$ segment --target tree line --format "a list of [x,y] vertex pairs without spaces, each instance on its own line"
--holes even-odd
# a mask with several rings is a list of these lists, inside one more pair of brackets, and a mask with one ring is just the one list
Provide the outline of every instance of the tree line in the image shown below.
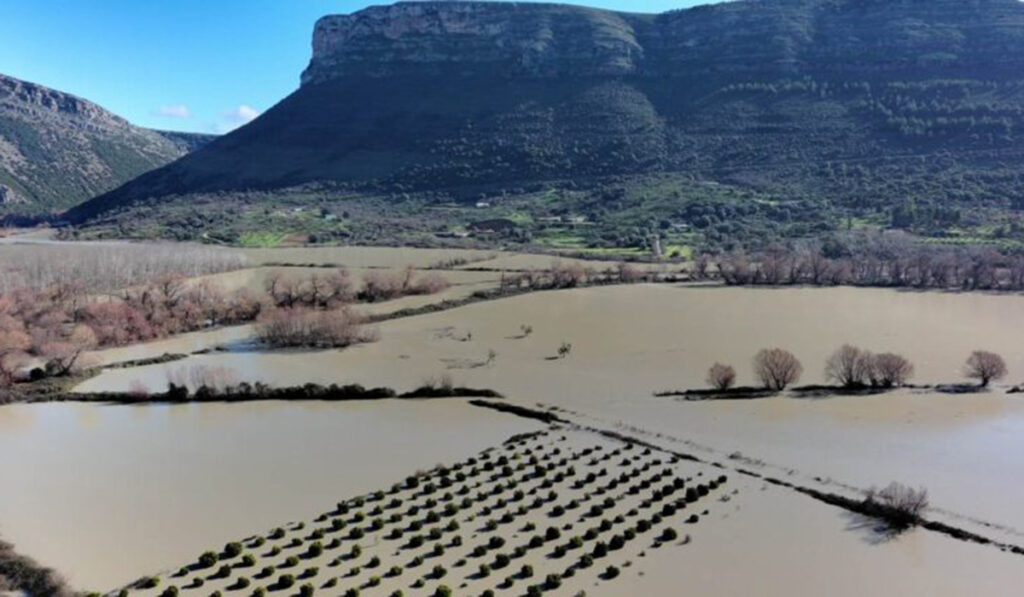
[[419,274],[410,267],[397,272],[370,271],[359,284],[344,267],[333,271],[294,275],[271,271],[266,277],[263,293],[245,288],[227,292],[208,280],[193,280],[180,273],[163,273],[109,293],[96,292],[95,285],[66,280],[42,289],[23,287],[0,294],[0,385],[12,384],[32,362],[40,363],[31,375],[65,375],[92,365],[87,353],[93,349],[148,341],[216,326],[256,322],[258,336],[271,346],[342,346],[375,339],[375,332],[362,329],[363,318],[349,306],[356,301],[386,300],[409,294],[428,294],[443,291],[450,283],[437,273]]
[[[887,352],[877,354],[846,343],[832,353],[826,361],[824,373],[828,380],[845,389],[890,389],[906,385],[914,374],[914,364],[903,355]],[[764,389],[779,392],[798,382],[804,371],[803,366],[797,357],[787,350],[778,347],[761,349],[752,360],[753,375]],[[999,354],[983,350],[974,350],[964,362],[963,375],[970,379],[976,380],[981,388],[987,387],[990,383],[1004,378],[1009,373],[1005,361]],[[715,390],[724,392],[733,388],[737,377],[735,369],[730,365],[716,362],[707,370],[706,383]]]
[[717,274],[728,285],[787,285],[893,287],[928,289],[993,290],[1024,290],[1024,255],[1007,255],[988,247],[953,248],[915,242],[903,233],[891,232],[882,234],[857,236],[858,242],[843,244],[825,242],[809,246],[789,246],[775,244],[760,252],[750,253],[735,251],[715,257],[700,256],[694,266],[695,277],[711,277]]

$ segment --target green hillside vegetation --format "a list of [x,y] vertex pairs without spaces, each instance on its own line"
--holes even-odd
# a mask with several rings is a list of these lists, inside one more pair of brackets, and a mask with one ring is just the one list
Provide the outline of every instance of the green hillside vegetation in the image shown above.
[[[181,238],[208,232],[233,243],[247,232],[310,233],[316,242],[443,242],[468,230],[480,240],[607,250],[646,250],[655,234],[664,246],[725,248],[869,227],[897,227],[931,238],[1020,243],[1024,182],[1016,164],[1024,152],[1024,6],[1014,0],[935,1],[751,0],[650,15],[623,14],[569,6],[430,2],[371,8],[349,16],[328,17],[316,28],[321,40],[300,89],[250,124],[167,167],[155,171],[69,212],[68,218],[91,229],[84,234],[135,234],[139,229]],[[456,11],[481,32],[446,33],[439,16]],[[333,215],[319,220],[272,217],[276,209],[301,207]],[[410,21],[424,30],[394,39],[372,33],[387,23],[400,30]],[[486,235],[473,229],[474,223],[506,217],[516,225]],[[512,50],[501,34],[521,40]]]

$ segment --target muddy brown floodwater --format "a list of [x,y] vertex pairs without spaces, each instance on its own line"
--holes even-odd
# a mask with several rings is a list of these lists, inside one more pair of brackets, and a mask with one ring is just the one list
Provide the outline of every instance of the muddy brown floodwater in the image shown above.
[[[727,455],[734,452],[808,476],[827,478],[864,488],[897,480],[930,488],[934,503],[951,512],[1006,527],[1011,534],[1024,529],[1024,511],[1013,505],[1024,492],[1024,395],[1006,395],[1002,386],[988,393],[959,395],[903,391],[874,396],[803,399],[784,397],[751,401],[684,402],[651,396],[657,390],[703,386],[705,371],[715,360],[735,364],[742,383],[753,383],[749,361],[762,346],[782,346],[794,352],[805,365],[804,383],[824,382],[823,365],[830,351],[847,341],[872,350],[902,352],[916,364],[916,383],[961,382],[962,363],[973,348],[984,348],[1004,354],[1012,374],[1024,377],[1024,357],[1013,322],[1024,320],[1024,296],[904,292],[876,289],[835,288],[764,289],[638,285],[537,293],[381,324],[381,342],[348,350],[310,353],[239,353],[205,356],[181,363],[108,372],[82,385],[81,390],[127,390],[135,379],[162,389],[168,370],[200,362],[234,370],[239,378],[286,385],[306,382],[356,382],[407,389],[447,372],[458,383],[498,389],[514,400],[562,406],[612,424],[620,423],[678,437]],[[568,358],[551,360],[563,340],[574,345]],[[518,338],[522,323],[534,327],[530,337]],[[485,364],[489,349],[498,353],[492,365]]]
[[273,402],[135,407],[70,404],[15,405],[0,408],[0,535],[23,552],[64,573],[76,587],[105,590],[189,560],[206,549],[324,511],[343,498],[389,486],[415,471],[466,457],[513,434],[538,428],[533,422],[476,408],[454,399],[431,401],[379,401],[352,403],[285,403]]
[[[875,289],[765,289],[637,285],[534,293],[380,324],[381,341],[341,351],[267,353],[247,351],[202,355],[174,363],[106,372],[78,387],[81,391],[129,390],[136,381],[161,390],[174,370],[198,365],[227,368],[239,379],[277,384],[352,382],[408,389],[446,373],[460,384],[497,389],[522,404],[545,403],[575,412],[574,420],[638,434],[664,445],[802,484],[840,491],[898,481],[930,489],[934,518],[1001,540],[1024,545],[1024,439],[1024,396],[1006,394],[1004,385],[985,393],[956,395],[906,390],[880,395],[810,399],[787,396],[745,401],[684,402],[652,396],[659,389],[702,387],[705,370],[716,360],[735,365],[742,383],[752,383],[749,361],[761,347],[780,346],[795,352],[805,366],[804,383],[822,382],[826,356],[842,343],[905,354],[915,363],[918,383],[961,382],[961,365],[972,349],[983,348],[1004,354],[1015,381],[1024,375],[1024,356],[1014,324],[1024,318],[1024,296],[903,292]],[[334,406],[230,405],[199,415],[205,407],[143,408],[49,406],[11,410],[0,453],[18,455],[0,475],[20,489],[0,496],[0,532],[47,562],[105,578],[77,551],[91,542],[121,541],[106,547],[146,545],[160,532],[168,533],[168,544],[194,556],[197,521],[231,521],[233,537],[316,512],[342,485],[328,482],[334,471],[351,472],[373,445],[373,463],[386,461],[391,439],[410,433],[431,450],[472,448],[470,438],[497,438],[496,425],[518,426],[501,417],[476,423],[453,402],[438,410],[399,411],[405,417],[380,423],[371,415],[390,402],[351,406],[361,417],[325,416]],[[702,594],[962,594],[973,587],[986,594],[1013,594],[1021,586],[1024,558],[919,530],[884,543],[842,512],[780,488],[764,488],[765,497],[721,517],[723,523],[697,530],[684,584]],[[137,500],[138,493],[156,492],[170,511],[138,511],[124,518],[104,512],[106,494]],[[681,567],[665,561],[634,578],[637,594],[671,585]],[[441,458],[417,451],[403,456],[383,482]],[[75,487],[68,474],[91,490],[71,508],[77,518],[102,522],[83,527],[60,511]],[[160,544],[143,549],[160,569],[182,559]],[[274,505],[247,517],[249,495]],[[212,465],[196,464],[221,449],[236,451]],[[419,417],[445,422],[427,438]],[[76,528],[74,547],[51,531]],[[35,503],[39,496],[62,492],[46,509]],[[35,471],[69,471],[55,483]],[[315,499],[286,489],[311,484]],[[573,345],[567,358],[555,358],[562,341]],[[377,466],[363,466],[354,477],[361,483]],[[330,449],[312,450],[308,444],[320,436]],[[603,586],[585,587],[589,594],[612,594]],[[279,485],[277,474],[295,475]]]

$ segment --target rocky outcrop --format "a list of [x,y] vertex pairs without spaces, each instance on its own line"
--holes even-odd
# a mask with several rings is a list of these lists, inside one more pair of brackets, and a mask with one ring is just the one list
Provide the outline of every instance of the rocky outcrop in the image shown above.
[[791,73],[899,70],[935,66],[1020,68],[1024,57],[1005,50],[1021,43],[1024,20],[1019,0],[744,0],[652,15],[621,13],[575,6],[523,3],[467,2],[405,2],[322,18],[316,25],[313,38],[313,56],[301,79],[304,84],[360,75],[380,77],[414,74],[458,73],[465,75],[492,72],[508,77],[673,76],[732,73]]
[[370,75],[380,77],[407,74],[425,75],[446,72],[500,72],[507,76],[533,76],[540,77],[624,75],[636,72],[643,57],[643,49],[637,39],[632,22],[651,19],[587,8],[545,4],[468,2],[406,2],[387,6],[374,7],[348,15],[327,16],[317,22],[313,38],[313,59],[301,78],[305,84],[346,76]]

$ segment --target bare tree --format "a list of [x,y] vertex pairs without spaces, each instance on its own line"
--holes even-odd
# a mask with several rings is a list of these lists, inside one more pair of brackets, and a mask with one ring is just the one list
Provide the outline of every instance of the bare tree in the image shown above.
[[922,515],[927,508],[929,504],[927,491],[923,488],[917,490],[899,483],[894,482],[880,490],[873,488],[869,490],[863,504],[867,512],[884,520],[893,527],[899,529],[904,529],[919,523]]
[[86,351],[96,348],[98,344],[97,336],[92,329],[85,325],[77,325],[65,340],[45,344],[39,352],[47,360],[47,368],[53,375],[66,375],[87,366],[86,360],[83,356]]
[[620,283],[631,283],[639,281],[643,279],[643,272],[635,265],[623,262],[619,262],[616,267],[616,274]]
[[873,359],[871,353],[846,343],[838,349],[827,359],[825,371],[826,377],[846,387],[864,386],[871,376]]
[[363,325],[364,317],[347,307],[328,311],[309,310],[302,308],[270,310],[262,314],[255,330],[260,339],[269,346],[282,347],[339,348],[359,343],[377,341],[378,333],[373,329],[365,329]]
[[724,391],[732,387],[736,378],[736,373],[733,367],[731,366],[716,362],[709,369],[707,373],[706,382],[716,390]]
[[910,361],[901,355],[890,353],[875,354],[872,360],[872,380],[873,384],[885,387],[896,387],[904,385],[914,374],[914,366]]
[[779,392],[789,385],[799,380],[803,370],[801,363],[792,353],[780,348],[772,348],[759,351],[753,361],[755,375],[765,387]]
[[965,365],[964,375],[969,378],[979,380],[980,387],[987,387],[991,381],[1002,379],[1007,373],[1007,367],[1002,357],[997,354],[991,352],[980,350],[975,350],[968,358]]

